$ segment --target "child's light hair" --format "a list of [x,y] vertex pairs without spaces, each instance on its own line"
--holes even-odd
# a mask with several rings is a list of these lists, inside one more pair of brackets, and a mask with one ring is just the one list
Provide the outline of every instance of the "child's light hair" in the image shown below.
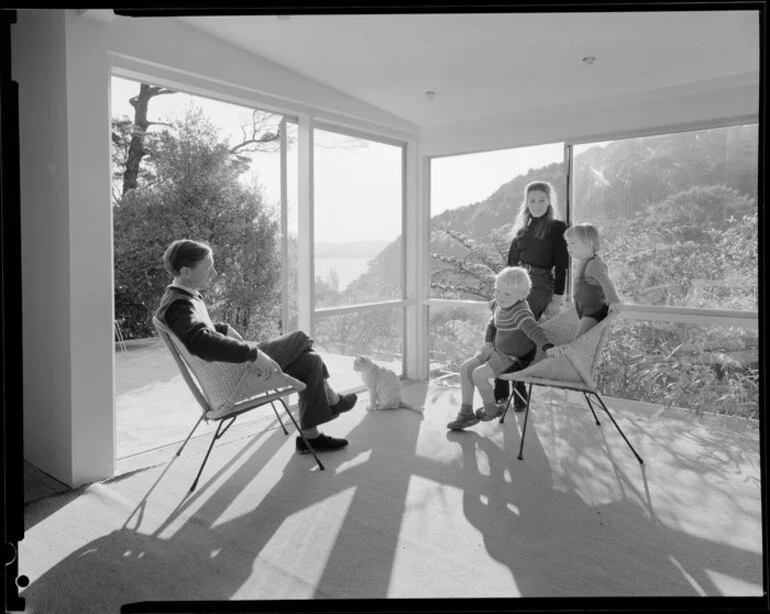
[[564,234],[565,238],[574,238],[593,248],[594,252],[598,252],[600,249],[600,238],[599,233],[596,227],[589,223],[580,223],[567,228]]
[[495,282],[496,286],[504,285],[512,289],[520,291],[525,295],[528,295],[531,288],[531,279],[526,269],[517,266],[503,268],[495,277]]

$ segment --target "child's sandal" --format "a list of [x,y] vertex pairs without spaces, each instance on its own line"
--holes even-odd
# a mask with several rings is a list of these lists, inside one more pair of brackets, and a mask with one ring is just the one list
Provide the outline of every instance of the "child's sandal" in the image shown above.
[[447,424],[448,429],[458,431],[476,425],[479,421],[477,417],[473,414],[467,414],[460,412],[455,418],[455,419]]
[[496,406],[496,411],[495,415],[488,415],[483,407],[476,410],[475,415],[478,421],[482,421],[485,422],[493,420],[499,417],[503,410],[498,406]]

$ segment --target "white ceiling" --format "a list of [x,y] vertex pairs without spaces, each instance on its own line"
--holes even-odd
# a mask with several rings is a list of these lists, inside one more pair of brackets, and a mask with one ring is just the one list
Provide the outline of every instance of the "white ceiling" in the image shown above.
[[[271,61],[283,67],[423,127],[579,103],[690,83],[740,76],[759,77],[759,11],[654,11],[650,12],[624,12],[377,15],[293,15],[288,20],[270,16],[178,17],[186,24]],[[590,67],[581,58],[594,55],[597,61]],[[426,100],[425,91],[436,91],[433,101]]]

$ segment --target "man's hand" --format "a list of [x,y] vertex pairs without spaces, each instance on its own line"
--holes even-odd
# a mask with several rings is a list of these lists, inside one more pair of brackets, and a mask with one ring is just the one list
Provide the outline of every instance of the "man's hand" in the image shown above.
[[276,373],[281,371],[280,366],[271,358],[265,353],[258,349],[257,359],[255,361],[255,365],[264,377],[269,377]]
[[564,355],[566,351],[566,346],[560,345],[561,346],[556,346],[546,349],[546,355],[551,357],[558,358]]
[[242,337],[232,326],[228,325],[227,337],[229,337],[234,338],[238,340],[243,341]]

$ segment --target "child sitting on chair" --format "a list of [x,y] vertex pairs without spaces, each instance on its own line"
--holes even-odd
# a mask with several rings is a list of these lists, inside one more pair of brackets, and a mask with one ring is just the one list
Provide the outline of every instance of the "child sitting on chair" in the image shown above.
[[599,255],[600,241],[598,230],[591,223],[575,224],[566,230],[564,236],[567,243],[567,249],[571,257],[579,261],[579,271],[574,283],[573,298],[579,321],[576,337],[582,335],[606,317],[610,308],[620,308],[621,302],[614,285],[608,273],[608,267]]
[[[544,350],[549,350],[554,347],[544,330],[538,325],[525,299],[529,293],[531,286],[530,278],[524,267],[505,267],[495,278],[493,313],[486,330],[484,346],[479,354],[465,362],[460,369],[462,398],[460,411],[454,420],[448,423],[447,427],[452,430],[460,430],[497,417],[501,411],[494,398],[494,393],[490,381],[515,365],[522,369],[531,363],[536,353],[536,344]],[[475,385],[485,405],[474,413],[472,406]]]

